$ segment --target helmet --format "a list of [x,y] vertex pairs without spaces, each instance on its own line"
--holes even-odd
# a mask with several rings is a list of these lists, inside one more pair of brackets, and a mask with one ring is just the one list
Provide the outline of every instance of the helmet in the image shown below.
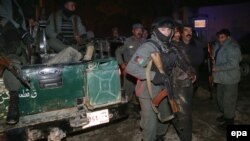
[[[175,23],[172,19],[168,18],[167,18],[163,17],[165,18],[160,18],[156,19],[154,23],[153,23],[151,27],[152,27],[152,33],[161,41],[165,43],[169,43],[170,42],[172,37],[174,33]],[[172,29],[172,33],[170,35],[166,36],[163,34],[161,32],[158,28],[168,28]]]
[[153,23],[151,27],[152,27],[152,31],[153,30],[156,28],[166,27],[169,28],[174,29],[175,25],[174,21],[172,19],[165,17],[160,17],[162,18],[157,18]]

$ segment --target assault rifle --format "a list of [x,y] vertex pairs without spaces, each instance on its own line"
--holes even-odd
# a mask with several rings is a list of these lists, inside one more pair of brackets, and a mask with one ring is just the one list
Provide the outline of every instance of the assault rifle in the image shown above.
[[22,78],[19,71],[18,70],[12,63],[8,58],[2,55],[0,55],[0,70],[3,71],[6,69],[12,73],[25,87],[30,89],[30,85],[27,81]]
[[[175,113],[179,111],[179,108],[175,100],[174,95],[173,93],[171,84],[168,78],[166,77],[164,80],[164,86],[165,86],[163,90],[156,96],[152,99],[152,104],[157,107],[158,107],[162,100],[167,96],[168,96],[168,99],[173,113]],[[165,71],[163,65],[162,60],[159,54],[154,55],[156,56],[150,56],[152,57],[152,61],[156,67],[160,72],[166,72],[166,69]]]
[[[195,72],[193,68],[192,68],[188,58],[187,54],[180,49],[174,45],[171,44],[170,47],[171,47],[170,49],[174,54],[176,57],[175,61],[174,66],[166,67],[164,68],[164,72],[167,72],[171,71],[173,67],[177,65],[184,71],[185,71],[190,79],[195,75]],[[152,102],[155,106],[159,106],[160,102],[167,96],[168,96],[168,99],[171,106],[172,112],[174,113],[179,111],[179,107],[176,102],[174,96],[172,88],[171,83],[169,80],[169,78],[166,78],[164,83],[165,89],[164,89],[154,98]],[[162,68],[162,67],[161,63],[165,61],[163,60],[164,61],[154,60],[153,61],[157,68]],[[164,65],[163,63],[163,66],[166,66],[166,64]],[[170,62],[166,62],[164,63],[168,63]],[[166,56],[167,58],[167,53]]]
[[168,78],[166,78],[164,84],[165,88],[152,100],[152,104],[153,104],[157,107],[158,107],[161,101],[167,96],[168,96],[168,100],[171,107],[173,113],[175,113],[179,111],[180,110],[179,107],[176,102],[174,96],[172,88],[172,86],[171,86]]
[[177,59],[176,60],[175,66],[176,65],[180,68],[185,72],[186,72],[189,77],[193,77],[195,75],[195,71],[190,62],[190,60],[188,56],[184,50],[180,49],[176,46],[172,44],[169,46],[171,46],[171,50],[175,53]]

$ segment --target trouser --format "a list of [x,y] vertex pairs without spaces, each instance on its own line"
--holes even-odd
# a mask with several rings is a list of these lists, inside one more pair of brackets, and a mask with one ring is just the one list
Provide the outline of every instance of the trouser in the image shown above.
[[51,49],[57,53],[68,47],[70,46],[68,45],[62,44],[64,43],[59,40],[60,39],[55,38],[51,38],[48,40],[48,44]]
[[125,74],[123,80],[124,81],[123,84],[123,88],[125,91],[126,96],[128,96],[128,101],[131,101],[134,95],[135,88],[136,78],[128,74]]
[[228,84],[230,85],[222,84],[217,84],[217,99],[219,111],[222,116],[226,119],[233,119],[235,116],[236,107],[238,94],[238,83],[234,84]]
[[180,141],[191,141],[192,139],[192,104],[193,90],[193,86],[192,84],[188,87],[176,87],[172,90],[174,90],[174,94],[176,98],[176,101],[180,109],[180,110],[177,114],[176,112],[176,117],[173,121],[173,124],[175,128],[176,129],[180,139]]
[[71,47],[68,47],[64,49],[54,56],[53,58],[49,59],[47,63],[46,64],[50,65],[52,64],[67,63],[77,62],[80,61],[81,58],[83,58],[82,54],[78,51],[75,49]]
[[[156,140],[156,136],[160,136],[165,135],[167,128],[167,124],[163,123],[161,123],[157,117],[156,113],[153,110],[151,104],[151,99],[147,98],[140,98],[139,96],[140,107],[141,105],[141,110],[140,115],[141,113],[141,118],[140,125],[142,129],[142,135],[143,141],[154,141]],[[164,104],[162,107],[164,108]]]
[[[6,68],[3,74],[3,78],[5,86],[8,91],[18,91],[21,86],[21,82],[9,71]],[[21,64],[18,59],[20,57],[18,57],[14,55],[9,55],[8,58],[11,59],[11,60],[13,64],[19,71],[20,73],[21,68]]]
[[[8,124],[16,124],[14,123],[18,122],[19,116],[19,99],[18,92],[21,86],[21,85],[20,81],[8,70],[6,68],[3,74],[3,78],[6,89],[9,91],[9,97],[10,95],[8,109],[7,119],[6,119]],[[21,67],[20,63],[16,60],[12,58],[11,57],[12,65],[14,65],[18,70],[19,73],[21,69]]]
[[69,45],[64,44],[63,42],[56,38],[51,38],[48,40],[48,44],[51,49],[56,53],[58,53],[66,48],[71,46],[72,47],[77,50],[80,50],[81,48],[82,47],[75,44]]

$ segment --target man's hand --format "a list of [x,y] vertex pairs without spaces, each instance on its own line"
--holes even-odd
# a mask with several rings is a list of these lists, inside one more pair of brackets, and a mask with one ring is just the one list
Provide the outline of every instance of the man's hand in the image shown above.
[[190,78],[193,84],[197,79],[197,76],[195,75],[191,76]]
[[125,69],[127,65],[127,63],[124,63],[120,65],[122,70],[126,70]]
[[153,84],[158,85],[164,84],[164,82],[167,76],[165,75],[167,74],[161,73],[158,71],[157,72],[156,70],[155,75],[152,81]]
[[75,39],[77,43],[77,45],[82,45],[83,43],[83,38],[80,36],[75,36]]
[[120,63],[120,68],[122,75],[126,75],[126,69],[127,63],[122,63],[121,65]]

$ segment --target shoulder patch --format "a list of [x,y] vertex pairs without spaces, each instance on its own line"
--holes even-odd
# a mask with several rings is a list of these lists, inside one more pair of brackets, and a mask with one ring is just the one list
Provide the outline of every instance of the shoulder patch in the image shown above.
[[146,64],[145,63],[145,59],[144,58],[140,56],[136,56],[134,60],[134,62],[135,62],[140,65]]

